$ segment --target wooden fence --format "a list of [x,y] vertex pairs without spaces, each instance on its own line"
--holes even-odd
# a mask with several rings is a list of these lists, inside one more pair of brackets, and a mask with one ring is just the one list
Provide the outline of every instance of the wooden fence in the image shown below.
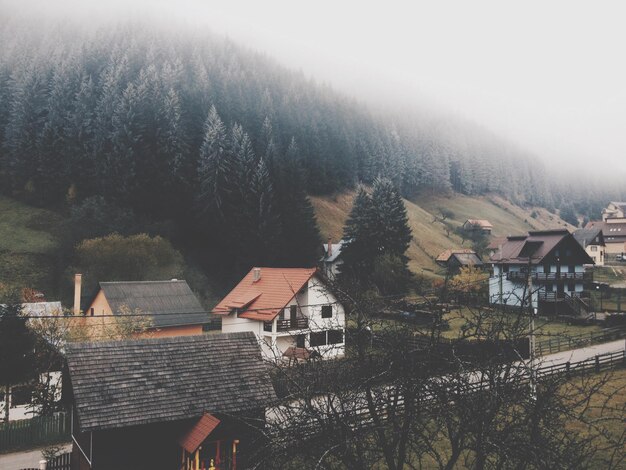
[[590,332],[572,336],[566,335],[556,335],[552,338],[542,339],[536,342],[536,351],[538,355],[544,355],[572,349],[584,347],[593,344],[597,344],[617,340],[622,338],[626,338],[626,328],[621,328],[617,327],[603,330],[599,332]]
[[[50,459],[46,461],[45,470],[71,470],[71,452],[66,452]],[[42,470],[42,466],[38,468],[23,468],[19,470]]]
[[69,440],[71,431],[70,420],[70,414],[65,412],[60,412],[50,416],[46,416],[34,417],[30,419],[11,421],[7,423],[0,424],[0,453],[10,450],[21,449],[46,445],[62,442]]

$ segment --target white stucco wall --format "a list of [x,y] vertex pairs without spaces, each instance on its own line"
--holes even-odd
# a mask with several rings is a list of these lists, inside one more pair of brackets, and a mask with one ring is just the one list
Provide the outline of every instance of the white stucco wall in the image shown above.
[[[343,356],[345,352],[345,312],[343,306],[337,302],[337,298],[332,294],[318,276],[313,276],[308,282],[305,288],[296,294],[287,304],[283,310],[276,318],[273,323],[273,332],[264,332],[264,322],[254,320],[239,318],[233,313],[222,317],[222,333],[250,331],[256,334],[265,357],[272,360],[281,360],[284,352],[291,346],[296,346],[296,338],[300,335],[305,335],[305,347],[310,350],[315,350],[325,358],[334,358]],[[290,319],[290,309],[292,305],[299,306],[298,318],[302,316],[309,318],[309,325],[307,329],[283,331],[277,331],[276,323],[278,319]],[[328,330],[343,330],[344,343],[324,346],[312,347],[310,343],[310,332],[319,332]],[[333,310],[332,318],[322,318],[322,309],[323,305],[331,305]]]
[[[28,419],[38,415],[27,405],[13,406],[10,404],[10,410],[9,421]],[[60,401],[62,393],[61,387],[62,383],[62,371],[54,371],[50,373],[50,386],[55,388],[55,401]],[[0,414],[4,415],[4,408],[5,404],[4,400],[0,404]],[[46,380],[46,374],[41,374],[40,381],[45,382]],[[9,404],[11,400],[11,393],[9,396]]]

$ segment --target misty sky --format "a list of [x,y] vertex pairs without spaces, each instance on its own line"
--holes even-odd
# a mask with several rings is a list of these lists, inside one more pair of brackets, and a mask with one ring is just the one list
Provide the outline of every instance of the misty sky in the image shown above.
[[[613,163],[604,170],[612,174],[617,165],[626,175],[626,62],[624,58],[626,5],[621,2],[576,2],[565,0],[511,2],[501,1],[400,1],[371,2],[344,0],[307,2],[291,0],[236,1],[164,0],[73,1],[31,2],[25,11],[40,12],[53,5],[47,16],[79,16],[93,20],[110,15],[119,19],[145,17],[166,21],[177,21],[190,26],[207,26],[213,31],[226,34],[238,42],[273,56],[281,62],[364,100],[405,105],[414,102],[417,106],[467,118],[511,139],[549,162],[566,162],[583,165],[590,161]],[[0,0],[4,6],[23,5],[24,1]]]

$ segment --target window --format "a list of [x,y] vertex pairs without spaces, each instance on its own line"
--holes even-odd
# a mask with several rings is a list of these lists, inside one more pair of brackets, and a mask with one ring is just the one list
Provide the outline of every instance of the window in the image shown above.
[[303,334],[299,335],[298,335],[295,337],[296,341],[296,347],[301,348],[305,348],[305,335],[301,335]]
[[21,386],[12,387],[11,392],[11,408],[15,407],[29,404],[32,400],[33,388],[30,384]]
[[568,283],[568,291],[571,292],[575,292],[575,284],[573,283]]
[[327,345],[340,344],[344,343],[344,335],[343,330],[330,330],[326,331],[311,333],[310,339],[310,343],[311,347]]
[[590,249],[592,252],[596,252],[597,250],[597,246],[595,245],[591,245]]
[[343,330],[329,330],[328,333],[328,344],[340,344],[344,342],[343,334]]
[[310,343],[311,347],[322,346],[326,344],[326,331],[321,331],[323,332],[315,332],[310,334]]
[[332,306],[330,305],[324,305],[326,306],[322,306],[321,314],[322,318],[332,318]]

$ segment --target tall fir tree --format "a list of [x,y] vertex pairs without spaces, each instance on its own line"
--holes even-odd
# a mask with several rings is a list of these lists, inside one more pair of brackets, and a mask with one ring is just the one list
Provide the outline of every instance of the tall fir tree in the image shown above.
[[283,247],[281,264],[288,266],[299,267],[314,266],[320,254],[321,244],[321,239],[313,207],[305,191],[306,186],[305,175],[302,169],[302,163],[298,156],[299,152],[296,140],[292,139],[287,151],[279,178],[278,190],[280,205],[280,211],[283,230]]
[[372,207],[372,215],[369,230],[370,242],[378,253],[388,253],[406,260],[406,252],[413,237],[408,222],[408,217],[404,202],[393,183],[388,178],[378,178],[374,181],[371,199]]
[[225,206],[231,189],[233,166],[232,158],[228,150],[228,140],[225,127],[215,107],[211,105],[204,127],[204,135],[199,153],[197,175],[199,187],[196,201],[202,213],[209,214],[223,218],[225,213]]

